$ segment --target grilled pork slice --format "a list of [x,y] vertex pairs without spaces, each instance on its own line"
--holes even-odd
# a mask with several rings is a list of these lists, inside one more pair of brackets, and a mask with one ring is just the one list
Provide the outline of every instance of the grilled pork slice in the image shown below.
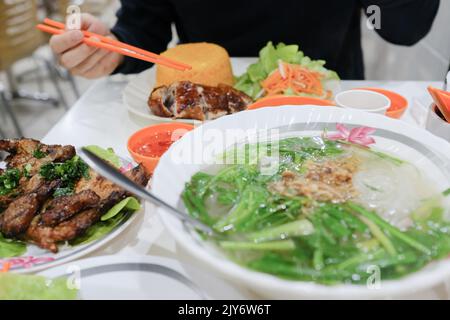
[[31,193],[27,193],[19,197],[10,203],[6,210],[0,215],[0,230],[6,237],[15,237],[27,230],[33,218],[39,211],[44,201],[50,196],[52,191],[58,186],[60,182],[55,180],[56,181],[46,182],[41,185]]
[[57,243],[71,240],[85,233],[87,229],[99,220],[102,214],[102,212],[97,208],[92,208],[79,213],[69,220],[65,221],[54,227],[51,227],[43,225],[41,220],[41,216],[39,215],[34,218],[30,226],[27,230],[24,238],[34,243],[40,247],[51,251],[57,254],[58,248]]
[[58,162],[63,162],[72,158],[75,154],[75,148],[72,146],[50,145],[43,144],[36,140],[30,139],[19,139],[15,140],[0,140],[0,150],[8,152],[9,156],[5,160],[8,168],[15,168],[23,170],[25,166],[29,164],[28,169],[29,175],[35,175],[43,164],[57,161]]
[[[104,178],[91,169],[89,171],[89,178],[82,178],[77,184],[75,188],[75,193],[81,192],[85,190],[90,190],[96,193],[99,197],[101,201],[105,201],[113,192],[118,192],[128,197],[129,193],[112,182]],[[140,185],[145,186],[149,179],[141,165],[139,165],[133,169],[123,174],[136,183]]]
[[58,197],[50,201],[44,210],[41,214],[42,223],[47,226],[54,226],[70,218],[79,212],[97,206],[101,198],[94,192],[90,190],[86,190],[79,193],[72,195]]
[[201,120],[211,120],[225,115],[230,114],[244,110],[253,101],[250,97],[228,85],[220,85],[216,87],[196,84],[188,81],[173,82],[170,86],[162,86],[154,89],[149,99],[148,104],[152,112],[156,115],[164,117],[168,117]]
[[34,192],[42,186],[44,182],[41,176],[37,174],[42,165],[55,161],[59,162],[63,162],[72,158],[75,154],[75,150],[73,146],[48,145],[43,144],[36,140],[30,139],[18,139],[14,140],[0,140],[0,151],[7,151],[9,154],[5,161],[9,169],[15,168],[23,172],[26,167],[27,175],[23,174],[19,181],[18,187],[9,194],[0,196],[0,212],[8,207],[18,196]]
[[47,182],[43,177],[37,174],[29,178],[23,177],[19,182],[19,186],[9,194],[0,197],[0,208],[6,208],[21,195],[30,194],[36,192],[41,188],[45,186]]

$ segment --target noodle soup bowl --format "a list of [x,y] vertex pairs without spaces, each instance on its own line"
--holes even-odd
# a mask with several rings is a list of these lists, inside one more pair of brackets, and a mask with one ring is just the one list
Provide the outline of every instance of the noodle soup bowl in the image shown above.
[[[334,107],[320,108],[316,106],[305,106],[301,108],[293,108],[289,105],[276,108],[265,108],[237,113],[205,124],[188,133],[173,145],[162,157],[154,173],[151,187],[154,194],[172,205],[184,210],[180,196],[186,184],[194,174],[213,164],[224,151],[236,144],[236,140],[251,141],[256,136],[263,136],[263,132],[270,132],[279,138],[287,136],[319,136],[326,132],[331,133],[336,132],[336,124],[340,128],[370,127],[376,129],[372,134],[378,149],[411,163],[427,176],[438,191],[446,190],[450,185],[450,144],[426,131],[380,115]],[[220,274],[233,283],[251,290],[258,296],[266,298],[285,299],[378,299],[405,297],[420,293],[440,284],[450,277],[450,260],[446,259],[432,262],[418,271],[395,280],[383,280],[383,274],[379,275],[381,280],[361,285],[347,284],[325,285],[311,282],[288,280],[268,274],[250,270],[230,260],[224,253],[209,242],[202,239],[194,232],[185,227],[181,221],[175,218],[160,207],[158,213],[168,231],[178,243],[180,249],[184,250],[201,266]],[[399,196],[404,190],[397,190]]]

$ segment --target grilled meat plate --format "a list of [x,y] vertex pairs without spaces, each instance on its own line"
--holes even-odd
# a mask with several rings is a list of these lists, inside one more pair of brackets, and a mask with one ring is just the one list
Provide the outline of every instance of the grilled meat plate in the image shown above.
[[[28,241],[32,242],[41,247],[57,253],[58,248],[56,243],[72,240],[81,235],[91,226],[98,221],[103,214],[107,212],[110,208],[123,199],[131,195],[127,192],[111,182],[92,172],[95,177],[80,182],[80,187],[83,188],[93,187],[87,190],[96,190],[100,200],[97,206],[80,212],[75,215],[71,218],[53,227],[46,225],[42,219],[43,214],[36,217],[27,231],[25,237]],[[148,182],[148,178],[142,166],[138,166],[133,169],[125,173],[128,178],[143,186]]]
[[220,85],[215,87],[197,84],[187,81],[180,81],[167,86],[162,86],[154,89],[149,98],[148,104],[152,112],[157,116],[188,119],[194,119],[202,121],[215,119],[224,115],[235,113],[246,109],[252,101],[250,97],[228,85]]
[[[0,233],[6,237],[21,239],[27,241],[54,252],[58,252],[58,243],[74,239],[84,234],[88,228],[94,224],[113,206],[130,194],[110,181],[100,176],[86,166],[84,174],[80,172],[76,181],[72,181],[67,185],[66,176],[48,175],[44,174],[44,169],[51,170],[72,162],[76,154],[74,146],[45,145],[36,140],[28,139],[18,140],[0,140],[0,150],[9,153],[6,159],[6,170],[1,170],[0,175],[9,170],[17,170],[20,174],[20,178],[15,188],[0,196]],[[143,186],[149,181],[143,167],[139,166],[125,173],[130,179]],[[69,193],[57,194],[58,188],[62,188]],[[81,170],[80,167],[72,167],[67,170]]]

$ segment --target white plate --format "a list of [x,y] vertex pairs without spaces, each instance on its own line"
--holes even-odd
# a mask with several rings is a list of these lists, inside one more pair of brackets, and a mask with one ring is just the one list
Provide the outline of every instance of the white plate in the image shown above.
[[[208,131],[218,136],[226,130],[234,129],[249,130],[255,129],[266,130],[275,128],[296,135],[319,135],[326,127],[330,131],[335,131],[336,122],[352,126],[368,126],[378,129],[375,133],[376,147],[411,162],[421,170],[426,170],[428,176],[440,190],[444,190],[450,186],[450,144],[426,131],[417,128],[400,121],[374,114],[331,107],[322,107],[306,106],[299,108],[285,107],[267,108],[230,115],[203,125],[188,133],[171,147],[162,157],[154,173],[152,180],[152,189],[154,194],[174,206],[180,206],[180,196],[185,184],[193,174],[204,168],[205,162],[235,143],[233,140],[212,143],[210,134],[203,135]],[[309,282],[283,280],[274,276],[249,270],[234,263],[228,259],[220,252],[216,250],[184,228],[183,224],[162,209],[157,210],[163,222],[177,242],[199,261],[203,262],[235,282],[253,289],[259,294],[272,298],[339,299],[387,298],[411,294],[433,287],[450,277],[450,259],[434,262],[417,272],[398,280],[381,281],[381,288],[373,289],[358,285],[343,285],[327,286]],[[193,156],[193,161],[184,161],[189,155]],[[206,153],[203,159],[194,157],[202,154]]]
[[173,259],[149,256],[101,256],[77,261],[44,271],[38,274],[51,279],[62,277],[67,277],[69,285],[79,287],[79,299],[98,299],[103,300],[128,299],[132,300],[143,299],[169,299],[188,300],[211,299],[242,298],[242,295],[219,278],[207,274],[200,270],[196,270],[189,266],[183,265]]
[[[32,273],[51,267],[77,259],[94,251],[101,247],[115,238],[125,230],[128,226],[134,222],[139,215],[144,215],[145,210],[143,202],[141,208],[141,209],[133,213],[120,224],[113,229],[110,233],[105,235],[101,238],[91,242],[84,244],[73,246],[66,244],[58,246],[59,250],[56,254],[44,249],[38,247],[32,244],[27,244],[27,250],[22,256],[7,258],[0,258],[0,266],[5,262],[9,262],[11,265],[11,271],[21,273]],[[129,163],[126,159],[121,159],[123,166],[127,166]]]
[[[197,125],[197,124],[201,124],[201,121],[189,119],[177,119],[175,120],[171,118],[161,117],[154,115],[149,108],[147,102],[151,92],[154,88],[156,79],[156,68],[154,67],[142,72],[130,80],[123,92],[123,100],[129,112],[145,123],[150,124],[166,122],[179,122]],[[248,65],[256,59],[250,58],[231,58],[232,65],[234,74],[239,75],[245,72]]]

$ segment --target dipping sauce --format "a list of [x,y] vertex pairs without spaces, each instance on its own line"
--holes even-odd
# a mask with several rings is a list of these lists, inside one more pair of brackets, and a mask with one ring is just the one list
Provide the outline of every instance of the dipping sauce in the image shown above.
[[174,142],[181,138],[182,135],[176,134],[175,132],[171,132],[162,132],[158,133],[153,136],[148,138],[149,141],[144,143],[140,145],[135,149],[136,153],[137,153],[143,156],[150,157],[158,158],[162,156],[170,147]]
[[127,148],[136,163],[142,164],[144,167],[146,172],[151,175],[155,169],[161,156],[171,147],[171,145],[185,135],[189,131],[194,129],[194,126],[189,124],[174,122],[169,123],[162,123],[146,127],[136,132],[128,139]]

